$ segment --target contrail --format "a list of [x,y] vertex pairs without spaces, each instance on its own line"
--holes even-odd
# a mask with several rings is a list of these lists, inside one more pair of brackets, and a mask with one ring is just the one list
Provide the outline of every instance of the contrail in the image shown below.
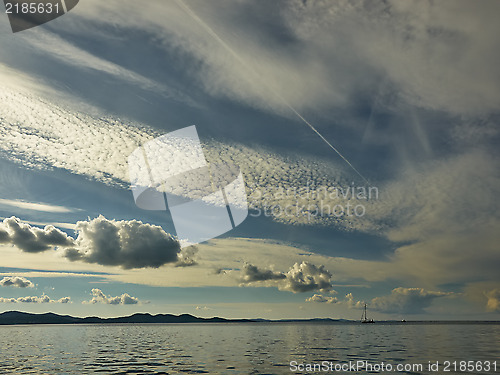
[[[192,18],[228,51],[237,61],[259,79],[260,77],[256,71],[251,66],[247,65],[243,59],[223,40],[219,37],[217,33],[192,11],[190,7],[185,4],[182,0],[176,0],[177,4]],[[261,79],[261,83],[285,105],[289,109],[310,128],[334,151],[348,164],[350,168],[368,184],[369,184],[368,180],[341,154],[339,150],[332,145],[312,124],[308,121],[283,97],[267,83]]]

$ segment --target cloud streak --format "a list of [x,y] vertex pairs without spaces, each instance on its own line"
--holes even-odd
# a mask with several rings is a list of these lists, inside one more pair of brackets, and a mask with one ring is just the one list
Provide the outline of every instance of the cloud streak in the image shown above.
[[0,199],[0,205],[35,211],[55,213],[66,213],[73,212],[76,210],[71,208],[66,207],[32,202],[27,202],[22,200]]
[[[182,2],[166,4],[150,3],[139,7],[131,1],[94,2],[79,14],[96,22],[107,23],[109,19],[131,28],[139,28],[155,35],[162,43],[162,48],[199,64],[201,68],[191,71],[191,75],[209,95],[231,99],[266,110],[283,113],[286,109],[282,97],[293,107],[318,113],[327,108],[345,106],[354,97],[368,93],[376,94],[383,79],[387,88],[380,94],[379,102],[385,107],[408,103],[426,108],[449,111],[454,114],[467,114],[496,110],[500,97],[500,78],[496,64],[499,48],[497,36],[499,28],[493,15],[499,12],[499,4],[493,1],[485,3],[480,8],[465,1],[419,2],[403,3],[394,0],[376,4],[361,0],[329,2],[319,1],[305,3],[299,0],[292,0],[283,5],[246,1],[225,4],[224,8],[203,4],[189,3],[189,8]],[[269,31],[266,22],[272,22],[280,31],[279,37]],[[234,14],[246,13],[247,21],[242,23]],[[249,71],[255,72],[267,85],[262,85]],[[131,21],[127,12],[133,12],[136,17]],[[273,14],[272,20],[262,14]]]

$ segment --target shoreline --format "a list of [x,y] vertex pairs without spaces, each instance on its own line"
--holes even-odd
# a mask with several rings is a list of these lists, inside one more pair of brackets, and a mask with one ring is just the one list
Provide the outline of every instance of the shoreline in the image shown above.
[[[174,314],[158,314],[152,315],[148,313],[138,313],[127,316],[108,318],[103,318],[94,316],[86,317],[75,317],[68,315],[61,315],[53,313],[43,313],[37,314],[18,311],[7,311],[0,314],[0,325],[42,325],[53,324],[58,325],[65,324],[78,325],[87,324],[92,325],[115,324],[206,324],[210,323],[215,324],[227,323],[236,324],[292,324],[297,323],[341,325],[363,325],[360,321],[352,320],[325,318],[297,319],[232,319],[217,317],[208,318],[198,317],[188,314],[172,315]],[[500,325],[500,321],[472,320],[418,320],[412,321],[382,320],[368,326],[387,325]]]

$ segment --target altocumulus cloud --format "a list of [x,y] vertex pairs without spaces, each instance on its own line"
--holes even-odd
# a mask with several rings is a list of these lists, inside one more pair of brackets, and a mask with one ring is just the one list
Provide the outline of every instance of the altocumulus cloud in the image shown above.
[[88,304],[95,304],[102,303],[100,304],[121,305],[126,305],[137,304],[139,303],[139,299],[131,296],[127,293],[123,293],[122,295],[118,296],[108,296],[103,293],[100,289],[95,288],[91,290],[92,299],[88,301],[84,301],[81,303]]
[[35,286],[33,282],[23,277],[15,276],[7,276],[0,280],[0,286],[5,286],[3,287],[12,286],[21,288],[25,288],[29,287],[32,288]]
[[242,285],[251,284],[260,284],[264,286],[271,286],[278,287],[278,289],[295,293],[314,291],[318,290],[323,292],[332,291],[332,286],[331,282],[332,274],[322,266],[317,266],[305,261],[301,263],[295,263],[286,273],[273,271],[268,269],[261,269],[254,265],[248,263],[243,267],[240,282]]
[[34,303],[38,304],[43,303],[61,303],[65,304],[67,303],[71,303],[71,297],[63,297],[57,300],[54,300],[44,294],[41,296],[30,296],[14,298],[8,298],[0,297],[0,303]]

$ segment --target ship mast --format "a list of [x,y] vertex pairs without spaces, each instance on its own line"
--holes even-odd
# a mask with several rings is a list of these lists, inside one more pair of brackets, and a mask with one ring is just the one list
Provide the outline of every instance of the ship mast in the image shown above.
[[363,310],[361,321],[367,321],[367,305],[365,302],[364,307],[364,312]]

